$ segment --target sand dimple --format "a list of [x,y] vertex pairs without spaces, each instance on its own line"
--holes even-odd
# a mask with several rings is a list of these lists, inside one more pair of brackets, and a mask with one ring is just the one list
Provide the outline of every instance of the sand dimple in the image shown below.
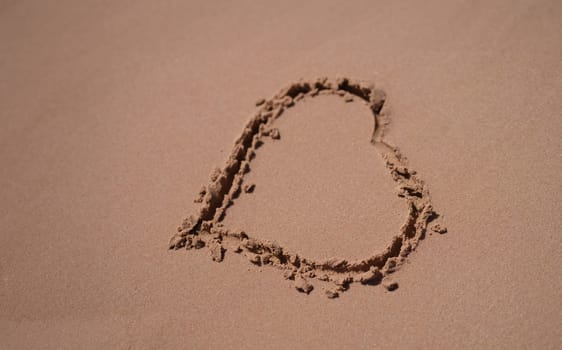
[[251,161],[251,171],[244,176],[244,183],[255,183],[255,192],[251,195],[241,195],[227,211],[224,221],[225,226],[260,233],[261,238],[277,242],[290,251],[297,251],[303,255],[312,258],[324,259],[336,256],[357,259],[383,250],[387,245],[406,216],[406,204],[396,196],[393,182],[370,141],[373,125],[372,112],[359,103],[346,104],[340,96],[327,95],[303,100],[285,113],[273,123],[275,136],[279,135],[280,141],[265,140],[264,145],[257,150],[255,159]]
[[[288,280],[294,280],[296,290],[308,294],[314,289],[313,279],[335,284],[334,292],[344,292],[353,283],[368,285],[379,284],[382,279],[397,270],[424,237],[429,223],[438,219],[439,215],[433,210],[427,188],[414,171],[408,168],[406,161],[397,148],[383,141],[385,120],[379,115],[385,100],[385,94],[369,84],[344,78],[334,79],[321,78],[313,81],[300,81],[289,85],[270,99],[258,101],[259,110],[250,120],[237,140],[224,168],[213,171],[210,184],[200,191],[197,201],[203,202],[200,210],[185,220],[169,243],[169,249],[192,248],[208,248],[213,260],[220,262],[229,251],[245,255],[252,264],[276,267]],[[406,219],[403,225],[396,229],[385,248],[371,253],[362,259],[344,259],[338,258],[314,259],[297,250],[263,239],[263,232],[244,231],[225,226],[224,218],[227,211],[241,194],[249,195],[244,182],[249,176],[250,164],[263,144],[269,140],[283,140],[282,132],[272,126],[287,108],[320,95],[340,96],[346,103],[362,103],[372,115],[373,126],[370,138],[374,158],[382,159],[396,187],[398,196],[404,199]],[[315,233],[314,237],[322,237],[321,233]],[[334,293],[327,293],[327,297],[333,297]],[[441,223],[441,231],[447,232]]]

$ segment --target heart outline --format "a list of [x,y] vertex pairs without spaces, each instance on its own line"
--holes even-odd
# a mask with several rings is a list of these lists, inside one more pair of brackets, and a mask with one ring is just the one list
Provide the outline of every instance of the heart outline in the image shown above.
[[[169,249],[196,249],[208,247],[213,260],[221,262],[228,247],[237,253],[243,253],[253,264],[274,266],[283,271],[286,279],[295,280],[295,289],[308,295],[314,287],[308,280],[315,279],[335,283],[335,290],[326,290],[326,295],[331,298],[336,297],[354,282],[370,285],[378,284],[402,265],[408,256],[425,236],[429,223],[440,217],[433,208],[427,187],[414,171],[408,168],[406,159],[397,147],[392,146],[383,140],[385,123],[380,113],[387,97],[384,92],[367,83],[346,78],[319,78],[314,80],[293,82],[267,100],[261,99],[256,104],[260,109],[247,123],[241,135],[236,141],[224,168],[215,170],[211,177],[211,183],[201,190],[199,200],[202,204],[198,212],[185,219],[169,243]],[[271,125],[286,110],[304,98],[312,98],[322,94],[340,95],[347,103],[359,98],[372,112],[374,124],[371,142],[384,160],[392,178],[398,185],[398,196],[406,200],[408,207],[408,215],[398,234],[393,237],[391,242],[382,252],[360,260],[350,261],[340,258],[317,260],[304,258],[295,253],[290,253],[276,243],[247,235],[244,231],[230,231],[220,223],[227,209],[242,190],[243,178],[249,170],[249,165],[264,137],[276,137]],[[432,226],[433,232],[446,233],[446,229],[440,222]],[[396,289],[396,283],[388,283],[387,290]]]

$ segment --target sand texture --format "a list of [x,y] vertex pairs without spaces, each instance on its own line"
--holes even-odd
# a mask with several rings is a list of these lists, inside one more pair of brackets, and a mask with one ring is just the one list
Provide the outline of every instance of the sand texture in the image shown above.
[[[326,289],[327,296],[332,299],[345,290],[354,282],[369,285],[379,284],[383,278],[396,271],[425,236],[429,223],[433,222],[431,230],[443,234],[448,230],[442,223],[434,222],[440,217],[430,204],[429,191],[413,170],[409,169],[398,148],[390,145],[383,140],[385,121],[380,115],[385,99],[385,94],[371,85],[346,78],[329,79],[321,78],[311,81],[302,81],[290,84],[268,100],[260,99],[255,104],[261,108],[250,120],[237,140],[224,168],[218,169],[211,174],[211,182],[200,190],[195,202],[203,204],[196,214],[187,217],[169,242],[169,249],[199,249],[208,247],[212,260],[221,262],[227,250],[243,254],[252,263],[259,266],[271,265],[282,271],[286,279],[295,280],[295,290],[308,294],[315,288],[307,279],[315,279],[325,282],[333,282],[335,290]],[[352,261],[336,257],[323,260],[315,260],[296,253],[290,253],[277,243],[250,236],[244,231],[225,228],[223,222],[227,210],[242,192],[252,193],[256,184],[244,184],[244,175],[250,172],[250,163],[255,158],[257,149],[263,145],[266,137],[278,141],[281,137],[279,129],[275,128],[275,120],[281,116],[285,110],[305,99],[313,98],[320,95],[333,95],[341,97],[347,104],[359,99],[371,112],[373,119],[373,129],[370,142],[378,151],[398,189],[398,196],[405,199],[407,211],[406,221],[384,250],[360,260]],[[321,239],[323,232],[314,232],[314,237]],[[396,290],[395,283],[387,290]]]
[[45,1],[0,1],[0,349],[380,349],[560,349],[562,345],[562,202],[558,197],[562,184],[562,2],[558,1],[300,1]]

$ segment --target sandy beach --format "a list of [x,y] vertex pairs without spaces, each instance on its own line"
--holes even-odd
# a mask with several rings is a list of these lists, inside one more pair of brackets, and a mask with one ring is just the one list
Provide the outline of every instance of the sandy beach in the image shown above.
[[562,201],[556,197],[562,186],[562,3],[555,1],[292,1],[280,2],[166,1],[0,1],[0,349],[203,349],[207,348],[386,349],[559,349],[562,345]]

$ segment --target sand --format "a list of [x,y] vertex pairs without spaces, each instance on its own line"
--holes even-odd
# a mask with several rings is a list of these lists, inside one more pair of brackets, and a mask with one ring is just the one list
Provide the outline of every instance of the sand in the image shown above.
[[[372,348],[559,348],[562,337],[561,203],[556,196],[561,188],[562,76],[562,6],[555,1],[436,2],[271,2],[267,3],[151,2],[0,2],[0,229],[0,338],[4,348]],[[255,150],[239,194],[226,209],[224,223],[213,232],[187,230],[185,237],[200,236],[204,248],[169,250],[169,241],[183,218],[198,214],[208,201],[195,202],[202,187],[212,184],[209,173],[224,174],[237,140],[263,105],[255,106],[258,99],[270,100],[285,86],[326,76],[370,83],[385,94],[384,107],[376,113],[385,123],[381,141],[400,150],[400,169],[388,165],[372,142],[373,115],[357,96],[347,103],[338,93],[304,97],[263,129],[263,145]],[[412,215],[407,206],[419,196],[399,197],[405,163],[409,176],[423,182],[422,196],[440,216],[417,226],[415,250],[398,258],[392,273],[384,250],[403,234],[402,226]],[[297,253],[309,262],[307,269],[287,269]],[[336,284],[340,274],[351,274],[351,282]]]
[[[384,92],[375,88],[374,84],[343,78],[330,79],[323,77],[309,81],[301,80],[284,87],[270,99],[259,99],[256,105],[261,108],[247,123],[242,133],[237,139],[224,167],[215,169],[210,176],[210,183],[202,188],[194,202],[203,204],[198,211],[184,220],[170,240],[169,249],[178,250],[184,248],[188,250],[208,248],[213,261],[222,262],[227,251],[243,254],[253,264],[259,266],[272,266],[283,272],[286,279],[295,281],[295,290],[309,295],[314,287],[309,280],[314,279],[335,284],[324,291],[331,300],[348,289],[353,282],[369,285],[375,285],[386,279],[405,263],[408,256],[425,237],[427,232],[447,233],[446,227],[438,221],[440,215],[433,208],[427,187],[414,170],[408,168],[406,159],[398,148],[384,141],[384,129],[389,123],[388,117],[382,112],[386,96]],[[406,220],[396,235],[391,238],[386,248],[378,253],[371,247],[371,254],[355,261],[335,256],[320,260],[298,253],[290,252],[276,241],[264,240],[262,231],[254,231],[250,234],[243,230],[235,229],[223,219],[237,213],[227,213],[242,193],[254,193],[256,184],[248,181],[247,176],[252,170],[251,164],[267,139],[280,140],[282,135],[275,122],[296,105],[319,96],[333,96],[341,98],[346,103],[357,101],[370,111],[372,122],[370,143],[378,152],[396,185],[397,195],[405,200]],[[357,227],[358,219],[350,220],[353,216],[346,216],[348,223],[346,229],[322,225],[312,225],[312,230],[297,225],[292,231],[313,239],[313,246],[322,246],[328,238],[327,231],[333,231],[334,243],[344,245],[341,238],[354,237],[357,242],[365,244],[361,236],[367,237],[373,234],[372,230],[351,234]],[[313,210],[304,210],[307,219],[315,211],[330,211],[318,203],[325,203],[322,198],[311,192],[301,179],[311,178],[318,182],[319,178],[312,169],[302,173],[292,184],[302,188],[316,205]],[[253,204],[256,209],[246,208],[253,216],[265,218],[280,216],[286,218],[292,215]],[[333,187],[348,184],[339,176],[333,176],[323,182],[324,191],[334,195]],[[336,156],[324,146],[306,158],[307,162]],[[290,192],[290,186],[278,187],[268,201],[277,202],[277,193]],[[320,143],[314,128],[300,137]],[[294,153],[285,151],[281,157],[294,163]],[[390,291],[397,289],[397,282],[390,282],[384,286]],[[338,171],[356,173],[355,167],[348,166]],[[287,177],[276,173],[266,177],[274,180]],[[279,240],[291,242],[282,230]],[[253,219],[247,218],[240,224],[244,226]],[[294,202],[303,202],[303,198],[293,197]],[[356,157],[353,151],[343,157]],[[316,121],[320,125],[327,124],[322,119]],[[361,199],[346,193],[357,202]],[[330,143],[335,143],[337,139],[328,138]],[[367,206],[369,201],[362,201],[362,206]]]

